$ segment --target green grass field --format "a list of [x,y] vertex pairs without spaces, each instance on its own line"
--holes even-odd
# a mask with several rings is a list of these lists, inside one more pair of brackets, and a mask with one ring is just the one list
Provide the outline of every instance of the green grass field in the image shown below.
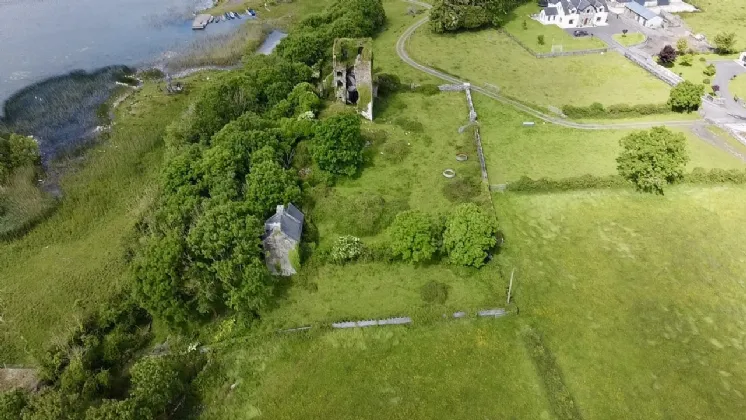
[[[589,174],[601,176],[616,174],[616,157],[620,151],[619,140],[631,131],[627,130],[617,130],[599,131],[570,129],[540,122],[533,128],[522,127],[522,121],[532,121],[532,118],[524,115],[483,96],[476,95],[475,104],[481,123],[483,145],[491,183],[496,184],[514,181],[522,176],[560,178]],[[688,131],[684,131],[687,135],[690,157],[689,170],[698,167],[708,168],[743,169],[745,165],[735,157],[699,139]]]
[[448,35],[438,35],[431,33],[427,27],[423,27],[411,38],[408,48],[410,55],[420,62],[462,77],[476,84],[482,85],[486,83],[499,87],[501,93],[542,106],[587,105],[598,102],[608,105],[623,103],[629,104],[662,103],[668,99],[669,87],[616,53],[599,54],[576,57],[564,57],[544,59],[536,59],[505,35],[491,29]]
[[506,235],[506,248],[500,263],[517,268],[516,301],[523,316],[543,332],[562,369],[566,383],[580,406],[584,418],[699,418],[740,419],[746,407],[743,392],[746,386],[746,367],[742,356],[746,343],[744,274],[746,267],[741,248],[746,230],[746,218],[740,205],[746,197],[745,187],[676,187],[661,196],[624,192],[599,191],[543,195],[495,195],[495,204]]
[[[504,25],[504,30],[517,38],[525,45],[537,53],[544,53],[552,51],[552,45],[562,45],[564,51],[575,51],[580,50],[604,48],[607,45],[602,41],[592,37],[573,37],[564,30],[555,25],[544,25],[530,18],[530,15],[540,12],[539,6],[534,2],[518,7],[514,12],[515,17]],[[538,35],[544,35],[545,41],[544,46],[538,43]],[[522,28],[525,21],[526,29]]]
[[746,27],[744,27],[743,22],[746,17],[746,4],[739,0],[698,0],[691,2],[703,12],[681,14],[687,24],[691,26],[694,33],[704,33],[711,42],[717,34],[724,32],[732,32],[736,34],[736,49],[740,51],[746,44]]
[[[551,419],[543,390],[517,331],[516,319],[505,318],[497,320],[460,320],[406,328],[401,327],[322,332],[305,336],[280,336],[237,345],[220,351],[222,362],[204,382],[206,410],[201,416],[205,419],[243,419],[260,418],[283,419],[312,418],[349,419]],[[238,384],[234,391],[228,391],[232,383]]]
[[632,46],[643,42],[648,38],[644,34],[637,32],[632,32],[625,34],[614,34],[613,36],[614,40],[625,46]]
[[[163,152],[161,136],[168,122],[184,109],[189,99],[188,95],[167,95],[158,91],[155,84],[146,84],[142,91],[125,100],[117,110],[117,123],[109,139],[86,153],[83,165],[62,178],[62,186],[65,196],[54,214],[21,239],[0,243],[0,309],[4,322],[0,323],[0,362],[30,362],[33,356],[40,354],[57,336],[66,337],[68,330],[77,323],[84,312],[101,302],[125,281],[127,271],[124,256],[125,237],[133,228],[139,216],[152,199]],[[206,76],[193,76],[192,81]]]

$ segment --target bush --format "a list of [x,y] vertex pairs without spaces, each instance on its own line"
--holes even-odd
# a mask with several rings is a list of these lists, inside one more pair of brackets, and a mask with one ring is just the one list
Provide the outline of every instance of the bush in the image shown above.
[[746,184],[746,171],[742,170],[732,169],[728,170],[715,168],[708,171],[699,167],[693,169],[691,173],[685,174],[683,177],[682,182],[693,184],[715,185],[720,184]]
[[635,117],[662,114],[670,112],[672,108],[667,104],[640,104],[636,105],[620,104],[612,105],[606,108],[600,103],[595,103],[589,106],[583,107],[568,105],[563,106],[562,111],[567,117],[576,119],[589,118],[606,118],[610,119]]
[[430,27],[434,32],[439,33],[464,29],[473,29],[489,25],[500,26],[516,7],[524,3],[524,0],[471,0],[467,1],[437,0],[430,12]]
[[420,93],[429,96],[435,95],[440,93],[440,90],[438,85],[434,84],[423,84],[414,88],[415,93]]
[[648,131],[639,131],[631,133],[620,140],[622,151],[617,160],[617,168],[620,175],[631,182],[639,191],[662,194],[664,186],[672,183],[682,178],[686,165],[689,160],[686,138],[683,133],[675,133],[664,127],[655,127]]
[[448,200],[452,202],[459,202],[461,203],[470,201],[479,194],[480,186],[479,182],[472,178],[467,178],[462,177],[449,180],[443,185],[443,193]]
[[[703,70],[703,74],[706,76],[711,77],[715,75],[716,73],[716,68],[714,64],[710,64]],[[701,59],[704,61],[704,58]]]
[[542,34],[541,34],[537,36],[537,39],[538,45],[545,45],[545,36]]
[[389,230],[390,244],[391,251],[394,256],[400,256],[404,261],[421,262],[431,260],[438,250],[439,245],[441,238],[441,229],[438,223],[430,215],[416,211],[406,211],[397,215]]
[[712,80],[708,78],[704,78],[702,83],[705,85],[710,85],[711,81]]
[[321,169],[336,174],[351,176],[355,174],[363,162],[363,150],[365,143],[360,130],[361,124],[358,116],[351,114],[340,114],[328,118],[317,126],[312,149],[312,154]]
[[522,177],[517,181],[508,184],[506,190],[511,192],[532,193],[540,193],[605,188],[616,188],[625,187],[629,184],[625,179],[618,175],[599,177],[588,174],[583,176],[552,180],[545,178],[535,180],[525,176]]
[[443,236],[443,246],[452,264],[467,266],[482,267],[487,256],[487,251],[496,244],[496,228],[492,216],[475,204],[467,203],[458,206],[448,217]]
[[696,84],[689,81],[685,80],[671,89],[668,103],[674,111],[685,112],[691,112],[697,110],[701,105],[704,92],[704,86],[700,84]]
[[443,283],[431,280],[427,283],[421,287],[420,291],[422,300],[428,303],[444,304],[447,300],[449,291],[449,286]]
[[423,124],[415,119],[411,119],[407,117],[401,116],[396,118],[395,118],[393,122],[400,127],[405,130],[411,132],[419,133],[424,131],[424,127]]
[[699,60],[701,62],[706,62],[706,58],[704,57],[700,57]]
[[364,246],[362,242],[359,238],[349,235],[345,236],[341,236],[335,241],[330,254],[331,261],[337,264],[342,264],[356,260],[364,253]]
[[16,420],[21,418],[21,412],[27,404],[28,397],[25,392],[19,390],[7,391],[9,392],[0,393],[0,420]]
[[378,91],[379,97],[383,97],[389,95],[398,91],[401,89],[402,85],[400,78],[396,75],[384,73],[377,75],[378,87]]

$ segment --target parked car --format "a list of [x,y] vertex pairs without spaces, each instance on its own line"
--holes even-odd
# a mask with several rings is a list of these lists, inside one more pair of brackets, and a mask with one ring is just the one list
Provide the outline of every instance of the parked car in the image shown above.
[[590,35],[589,32],[588,32],[584,30],[575,30],[574,32],[574,36],[577,37],[589,36]]

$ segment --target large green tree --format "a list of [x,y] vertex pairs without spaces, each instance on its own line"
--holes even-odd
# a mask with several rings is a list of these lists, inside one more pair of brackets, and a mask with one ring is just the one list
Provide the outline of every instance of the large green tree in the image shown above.
[[389,245],[393,255],[401,257],[404,261],[421,262],[428,261],[437,253],[439,245],[441,230],[438,224],[431,215],[417,211],[412,210],[403,212],[398,214],[389,229],[390,245]]
[[458,206],[448,217],[443,236],[443,246],[449,257],[450,262],[457,265],[480,267],[484,264],[488,252],[496,243],[496,227],[493,218],[481,208],[473,203],[467,203]]
[[317,127],[313,143],[312,154],[321,169],[332,173],[351,176],[356,173],[363,161],[363,149],[365,143],[360,131],[361,122],[358,116],[353,114],[340,114],[328,118],[320,123]]
[[735,41],[736,43],[736,38],[735,33],[731,32],[723,33],[718,33],[713,40],[715,45],[715,49],[718,54],[730,54],[736,52]]
[[704,85],[693,83],[687,80],[680,83],[671,89],[668,103],[673,110],[681,112],[689,112],[696,111],[702,105],[702,97],[704,94]]
[[633,183],[639,191],[662,194],[666,185],[676,181],[682,177],[689,159],[684,134],[673,132],[664,127],[655,127],[648,131],[637,131],[626,136],[619,141],[623,151],[617,159],[617,167],[621,176]]
[[246,186],[245,199],[251,206],[254,214],[266,216],[272,213],[278,204],[285,204],[291,202],[298,202],[301,194],[297,181],[295,173],[284,169],[279,163],[273,160],[268,160],[263,162],[255,163],[246,179]]

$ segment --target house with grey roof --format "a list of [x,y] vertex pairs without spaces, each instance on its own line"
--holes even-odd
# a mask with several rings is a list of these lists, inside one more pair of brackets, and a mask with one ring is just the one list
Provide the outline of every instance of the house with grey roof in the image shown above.
[[605,0],[548,0],[547,5],[537,15],[531,16],[536,20],[545,25],[556,25],[562,28],[578,28],[598,26],[606,26],[608,23],[608,15],[609,9]]
[[299,251],[298,247],[300,243],[303,231],[304,215],[300,210],[291,203],[287,205],[277,205],[275,214],[265,221],[265,232],[262,238],[265,254],[265,261],[271,273],[275,275],[289,276],[295,274],[300,267]]
[[609,0],[609,6],[613,11],[620,10],[616,13],[621,13],[626,12],[626,4],[631,3],[636,3],[649,9],[658,14],[662,12],[674,13],[689,12],[697,11],[696,7],[682,0]]
[[625,9],[624,14],[630,17],[639,23],[640,25],[651,28],[661,28],[663,25],[663,18],[651,10],[635,1],[630,1],[625,4]]

